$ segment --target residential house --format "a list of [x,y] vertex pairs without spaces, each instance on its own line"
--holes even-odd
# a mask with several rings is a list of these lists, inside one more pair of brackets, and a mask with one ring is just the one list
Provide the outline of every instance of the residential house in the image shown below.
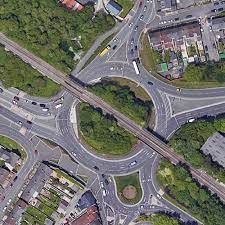
[[110,12],[109,13],[115,16],[118,16],[122,10],[122,7],[116,2],[114,0],[110,0],[106,5],[106,9]]

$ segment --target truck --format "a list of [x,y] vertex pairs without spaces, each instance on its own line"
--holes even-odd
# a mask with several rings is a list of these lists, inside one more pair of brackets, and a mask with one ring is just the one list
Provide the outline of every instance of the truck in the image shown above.
[[133,60],[133,64],[135,71],[137,75],[141,73],[140,72],[138,68],[137,64],[135,60]]
[[101,58],[102,57],[110,50],[111,46],[109,45],[107,46],[106,46],[100,54]]

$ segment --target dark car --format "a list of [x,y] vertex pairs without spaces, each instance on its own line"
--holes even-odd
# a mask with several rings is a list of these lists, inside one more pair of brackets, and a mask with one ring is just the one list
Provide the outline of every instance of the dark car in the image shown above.
[[219,2],[214,2],[214,6],[219,5]]
[[19,101],[19,97],[18,96],[14,96],[14,100]]
[[140,59],[138,58],[137,57],[136,62],[140,64]]
[[117,47],[117,45],[114,45],[112,49],[115,50]]
[[205,51],[208,51],[208,47],[209,46],[205,45]]
[[136,32],[138,28],[138,26],[136,26],[134,30]]
[[223,11],[223,8],[219,8],[218,11]]
[[178,21],[179,21],[179,18],[178,17],[173,20]]
[[150,81],[148,81],[149,86],[150,85],[152,85],[154,84]]
[[136,44],[135,49],[137,52],[137,46]]
[[216,9],[212,9],[211,12],[216,12]]
[[187,15],[186,17],[187,19],[192,18],[192,15]]
[[106,179],[104,180],[106,185],[110,184],[108,183],[110,182]]
[[45,108],[46,105],[41,103],[40,106],[41,107]]
[[98,170],[100,169],[96,166],[92,167],[96,170]]
[[1,87],[0,89],[0,93],[3,93],[3,89]]
[[134,54],[134,50],[132,48],[130,52],[132,56]]
[[15,182],[17,180],[18,176],[15,176],[15,179],[14,177],[13,182]]
[[28,124],[32,124],[32,122],[28,120],[27,121]]
[[37,103],[35,102],[33,102],[30,104],[37,105]]

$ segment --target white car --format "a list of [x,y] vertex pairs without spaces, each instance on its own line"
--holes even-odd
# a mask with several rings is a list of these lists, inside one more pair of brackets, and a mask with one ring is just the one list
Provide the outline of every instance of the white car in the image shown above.
[[190,118],[188,121],[188,123],[191,123],[195,121],[195,119],[194,118]]
[[114,67],[111,67],[110,69],[111,71],[114,70]]
[[158,193],[157,196],[160,200],[161,198],[161,197]]
[[74,152],[72,152],[72,155],[76,157],[76,153]]
[[104,184],[102,180],[100,183],[101,188],[104,188]]

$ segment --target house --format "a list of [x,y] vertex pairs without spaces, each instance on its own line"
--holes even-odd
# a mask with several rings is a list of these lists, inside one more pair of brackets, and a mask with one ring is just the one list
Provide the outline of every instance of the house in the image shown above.
[[79,200],[77,204],[78,207],[82,210],[96,204],[96,200],[91,191],[88,191],[84,193]]
[[7,169],[0,167],[0,183],[3,188],[6,188],[10,181],[10,173]]
[[80,3],[74,0],[60,0],[59,2],[69,10],[73,10],[80,11],[83,9],[83,5]]
[[5,161],[5,165],[11,172],[16,165],[17,164],[19,163],[20,157],[16,154],[14,152],[10,152],[2,148],[0,148],[0,160],[1,160]]
[[52,169],[50,168],[46,165],[42,163],[41,163],[36,172],[32,178],[28,185],[24,191],[21,196],[21,200],[22,199],[28,203],[32,200],[30,199],[37,197],[37,196],[41,191],[45,184],[49,179],[52,172]]
[[112,15],[117,16],[119,15],[122,10],[122,7],[116,2],[112,0],[111,0],[107,3],[106,8]]
[[202,150],[204,154],[209,155],[213,158],[211,159],[216,162],[225,168],[225,137],[221,134],[218,132],[217,132],[212,135],[212,136],[208,138],[204,145],[201,148],[201,152]]

